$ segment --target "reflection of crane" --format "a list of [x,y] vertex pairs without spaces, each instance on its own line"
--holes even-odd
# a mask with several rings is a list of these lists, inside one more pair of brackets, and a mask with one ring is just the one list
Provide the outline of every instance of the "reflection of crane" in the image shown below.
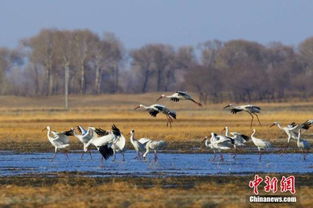
[[[47,131],[47,135],[48,139],[50,142],[55,148],[55,153],[53,158],[52,159],[53,161],[56,156],[56,152],[57,154],[58,149],[63,149],[69,147],[69,140],[68,136],[73,136],[73,129],[72,129],[68,131],[61,132],[51,131],[50,126],[47,126],[44,130],[46,129]],[[68,154],[65,152],[64,154],[66,155],[69,160]]]
[[81,160],[84,154],[84,153],[88,151],[90,155],[90,156],[92,160],[92,156],[90,151],[86,146],[91,139],[95,136],[96,136],[94,132],[95,130],[95,128],[93,127],[88,127],[87,131],[86,129],[85,129],[81,126],[77,126],[77,128],[81,134],[77,134],[76,135],[75,128],[73,132],[75,137],[78,138],[81,143],[83,143],[83,152],[81,156]]
[[142,138],[139,140],[138,141],[135,137],[135,130],[131,130],[130,133],[131,137],[130,135],[130,141],[134,148],[137,153],[137,158],[139,159],[141,158],[143,153],[145,152],[146,148],[146,144],[150,141],[151,141],[150,139],[146,138]]
[[87,143],[86,147],[87,149],[90,144],[93,144],[98,150],[101,154],[103,159],[107,160],[108,158],[112,156],[117,152],[123,150],[124,150],[125,144],[125,139],[121,134],[120,130],[113,124],[112,126],[112,130],[111,131],[107,131],[100,129],[96,129],[95,132],[100,136],[98,137],[94,137]]
[[147,142],[146,147],[146,151],[143,155],[143,158],[146,158],[147,154],[152,150],[154,151],[154,159],[156,162],[158,158],[157,155],[157,150],[164,148],[166,146],[166,142],[162,140],[157,141],[153,141],[151,140]]
[[261,150],[267,149],[267,148],[271,147],[271,146],[270,142],[266,141],[263,140],[258,138],[254,137],[254,135],[256,132],[255,128],[254,130],[253,128],[253,133],[251,134],[251,138],[254,144],[258,149],[259,153],[259,160],[261,160]]
[[[301,129],[299,129],[298,132],[297,140],[297,144],[298,148],[302,150],[303,154],[303,160],[307,159],[306,158],[306,153],[310,150],[310,146],[311,147],[309,142],[299,137],[301,137]],[[307,152],[304,152],[305,151]]]
[[261,126],[261,123],[258,117],[257,113],[260,113],[261,109],[260,107],[253,105],[247,105],[235,106],[231,104],[228,105],[223,108],[225,109],[229,108],[231,113],[235,114],[239,112],[244,111],[250,114],[251,118],[252,118],[251,121],[250,127],[252,127],[253,119],[254,121],[254,116],[256,116],[259,123]]
[[176,91],[174,94],[166,96],[167,95],[162,94],[157,100],[158,101],[163,98],[169,98],[171,101],[178,102],[181,100],[189,100],[195,103],[200,106],[202,106],[202,104],[196,101],[186,92],[180,91]]
[[147,111],[151,116],[156,117],[158,113],[162,112],[162,113],[166,115],[167,119],[167,127],[168,125],[169,124],[171,128],[172,127],[171,123],[173,122],[173,119],[176,119],[176,113],[173,111],[172,111],[166,107],[162,105],[158,104],[154,104],[150,106],[146,106],[141,104],[134,109],[139,109],[141,108]]

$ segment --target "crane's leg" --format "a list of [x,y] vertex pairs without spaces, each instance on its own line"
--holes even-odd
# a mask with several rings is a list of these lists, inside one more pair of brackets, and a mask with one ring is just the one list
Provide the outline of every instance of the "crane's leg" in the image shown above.
[[249,111],[248,113],[250,114],[251,118],[250,128],[252,128],[252,124],[254,119],[254,117]]
[[214,156],[212,160],[213,161],[217,160],[216,159],[216,153],[214,151]]
[[66,156],[69,161],[69,157],[67,152],[64,152],[64,153]]
[[306,152],[302,149],[303,156],[303,160],[306,160]]
[[83,157],[83,156],[85,152],[83,151],[82,155],[81,153],[81,158],[80,158],[82,161]]
[[57,147],[55,147],[55,152],[53,158],[51,160],[52,162],[55,158],[57,153]]
[[259,151],[259,161],[261,161],[261,157],[262,155],[261,151]]
[[89,154],[91,159],[94,159],[92,157],[91,150],[88,150]]
[[237,154],[237,148],[235,148],[235,151],[233,155],[233,159],[235,159]]
[[146,160],[146,156],[149,152],[149,146],[148,148],[147,146],[146,151],[143,155],[143,159]]
[[155,149],[154,152],[154,161],[156,162],[158,159],[157,155],[157,151]]
[[101,154],[100,165],[100,167],[104,167],[104,158]]
[[224,157],[222,153],[220,153],[221,162],[222,161],[224,161]]
[[260,126],[262,126],[262,125],[257,114],[256,113],[252,114],[256,116]]
[[116,153],[117,152],[113,151],[113,157],[112,161],[115,161],[116,159]]
[[126,161],[125,160],[124,152],[121,152],[123,158],[122,161]]
[[52,161],[55,159],[57,152],[55,152],[54,155],[51,160]]

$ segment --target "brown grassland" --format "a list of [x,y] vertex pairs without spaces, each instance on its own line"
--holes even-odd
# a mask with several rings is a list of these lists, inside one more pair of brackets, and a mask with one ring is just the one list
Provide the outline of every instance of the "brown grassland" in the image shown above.
[[[46,133],[41,130],[48,125],[54,130],[60,131],[65,130],[78,125],[100,127],[108,130],[113,123],[119,127],[128,139],[130,129],[136,129],[136,137],[149,137],[155,139],[163,139],[169,143],[168,148],[180,151],[187,151],[191,149],[190,147],[200,147],[200,142],[204,136],[208,135],[212,132],[220,133],[224,126],[229,126],[231,131],[241,132],[250,135],[252,131],[250,127],[250,116],[245,112],[234,115],[227,111],[223,111],[223,106],[227,103],[219,104],[210,104],[200,107],[188,101],[176,103],[165,100],[158,101],[177,112],[177,119],[173,124],[172,128],[166,127],[166,121],[164,115],[159,115],[155,118],[151,117],[148,113],[140,111],[135,111],[134,107],[140,103],[149,105],[154,103],[159,94],[153,93],[148,94],[130,95],[77,96],[70,96],[70,110],[66,111],[62,109],[63,101],[63,96],[47,97],[12,97],[8,96],[0,97],[0,149],[23,151],[53,151],[46,137]],[[259,117],[263,125],[259,126],[256,120],[253,124],[257,131],[256,137],[267,139],[278,145],[285,144],[286,140],[286,135],[276,127],[268,128],[273,121],[279,121],[284,125],[293,121],[300,122],[313,118],[313,105],[309,102],[290,102],[286,103],[255,103],[262,107],[262,112]],[[71,138],[71,149],[80,149],[77,139]],[[309,130],[304,137],[311,139],[311,134]]]
[[[140,103],[149,105],[154,103],[159,94],[155,93],[148,94],[130,95],[74,96],[70,97],[70,110],[65,111],[62,107],[63,103],[63,96],[45,97],[18,97],[6,96],[0,97],[0,149],[7,150],[32,152],[41,151],[53,151],[46,137],[46,133],[41,130],[48,125],[54,130],[61,131],[78,125],[99,127],[107,129],[114,123],[119,127],[128,139],[130,129],[135,129],[137,138],[145,136],[155,139],[163,139],[169,143],[168,149],[179,151],[189,151],[193,147],[200,147],[201,140],[212,131],[220,133],[224,126],[229,126],[230,130],[244,133],[250,135],[252,131],[250,127],[250,116],[244,112],[235,115],[223,110],[223,106],[229,103],[209,104],[201,107],[189,102],[173,103],[162,99],[159,104],[164,104],[177,112],[177,119],[171,128],[166,127],[166,121],[163,115],[153,118],[145,112],[135,111],[134,107]],[[249,207],[253,205],[247,203],[246,197],[252,193],[248,185],[253,176],[227,176],[160,178],[89,178],[65,173],[52,178],[30,176],[26,177],[0,177],[0,207],[7,207]],[[257,130],[257,137],[268,139],[276,145],[280,146],[286,144],[286,135],[276,127],[268,128],[273,121],[279,121],[284,125],[293,121],[302,122],[308,119],[313,119],[313,107],[312,102],[292,101],[294,102],[270,103],[256,103],[263,109],[260,118],[263,125],[259,126],[255,120],[254,126]],[[313,204],[313,175],[298,175],[297,180],[297,197],[300,202],[296,204],[280,204],[284,207],[308,207]],[[81,146],[75,138],[71,138],[71,149],[81,149]],[[311,129],[303,136],[311,141]],[[254,207],[265,207],[264,204],[259,204]],[[199,151],[208,151],[202,147]],[[266,206],[275,207],[271,204]]]
[[[289,192],[284,194],[278,192],[274,195],[293,196],[297,196],[297,203],[266,204],[262,203],[248,204],[248,197],[253,195],[252,191],[248,186],[249,182],[254,176],[226,176],[220,177],[216,176],[202,177],[151,178],[95,178],[75,177],[65,174],[54,178],[34,177],[16,178],[12,177],[8,178],[0,178],[0,207],[17,207],[126,207],[184,207],[310,207],[313,203],[313,192],[312,175],[302,176],[296,176],[296,195],[291,195]],[[262,195],[272,195],[265,193],[262,186],[259,186],[259,190]],[[280,175],[272,175],[280,179]]]

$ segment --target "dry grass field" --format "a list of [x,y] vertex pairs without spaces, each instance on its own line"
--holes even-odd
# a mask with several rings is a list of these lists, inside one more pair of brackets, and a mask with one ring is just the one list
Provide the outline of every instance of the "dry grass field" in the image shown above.
[[[190,102],[186,101],[178,103],[174,103],[167,100],[162,100],[158,102],[177,112],[177,119],[173,124],[172,128],[166,127],[166,121],[164,115],[161,114],[156,118],[151,117],[148,113],[140,111],[135,111],[134,107],[141,103],[149,105],[154,103],[159,94],[153,93],[148,94],[130,95],[75,96],[70,96],[70,104],[71,108],[67,111],[62,108],[63,102],[63,96],[43,97],[33,97],[35,98],[4,96],[0,97],[0,137],[1,149],[7,149],[25,151],[48,151],[50,146],[46,137],[46,133],[41,130],[48,125],[53,129],[59,131],[65,130],[78,125],[100,127],[108,130],[113,123],[120,128],[126,137],[129,137],[129,131],[135,128],[137,137],[149,137],[155,139],[162,139],[168,141],[170,149],[178,149],[187,151],[190,146],[199,145],[203,137],[213,132],[221,133],[224,126],[229,126],[231,131],[237,131],[250,135],[252,131],[250,127],[250,116],[245,112],[234,115],[227,111],[223,111],[223,106],[228,103],[210,104],[200,107]],[[293,121],[300,122],[313,118],[313,105],[309,102],[273,103],[255,103],[262,107],[262,112],[259,117],[263,125],[259,126],[256,120],[253,125],[257,130],[257,137],[268,139],[277,144],[285,142],[286,135],[276,127],[268,128],[273,121],[279,121],[284,125]],[[76,138],[72,138],[72,149],[78,149],[78,142]],[[308,131],[305,137],[310,139],[312,133]]]
[[[244,176],[228,176],[220,177],[216,176],[197,178],[193,177],[163,178],[86,178],[61,175],[56,178],[4,178],[0,179],[2,185],[0,185],[0,207],[83,207],[121,207],[125,208],[142,207],[217,207],[310,207],[313,203],[313,199],[312,176],[297,176],[297,203],[270,204],[251,204],[247,202],[249,196],[253,195],[252,190],[247,186],[252,177]],[[286,192],[285,196],[291,195]]]

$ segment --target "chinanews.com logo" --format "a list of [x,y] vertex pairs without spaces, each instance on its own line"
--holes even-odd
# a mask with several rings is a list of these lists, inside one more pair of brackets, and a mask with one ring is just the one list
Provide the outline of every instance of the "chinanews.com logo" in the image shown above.
[[[265,178],[260,177],[259,175],[255,175],[253,180],[249,181],[249,187],[254,190],[253,191],[254,195],[252,195],[248,197],[248,201],[251,203],[297,203],[297,197],[292,195],[296,195],[295,182],[295,177],[293,176],[287,176],[289,177],[282,176],[279,180],[277,177],[273,177],[265,176]],[[267,193],[273,193],[273,194],[277,193],[290,194],[288,195],[258,195],[261,190],[259,191],[259,185],[263,185],[263,191]]]

